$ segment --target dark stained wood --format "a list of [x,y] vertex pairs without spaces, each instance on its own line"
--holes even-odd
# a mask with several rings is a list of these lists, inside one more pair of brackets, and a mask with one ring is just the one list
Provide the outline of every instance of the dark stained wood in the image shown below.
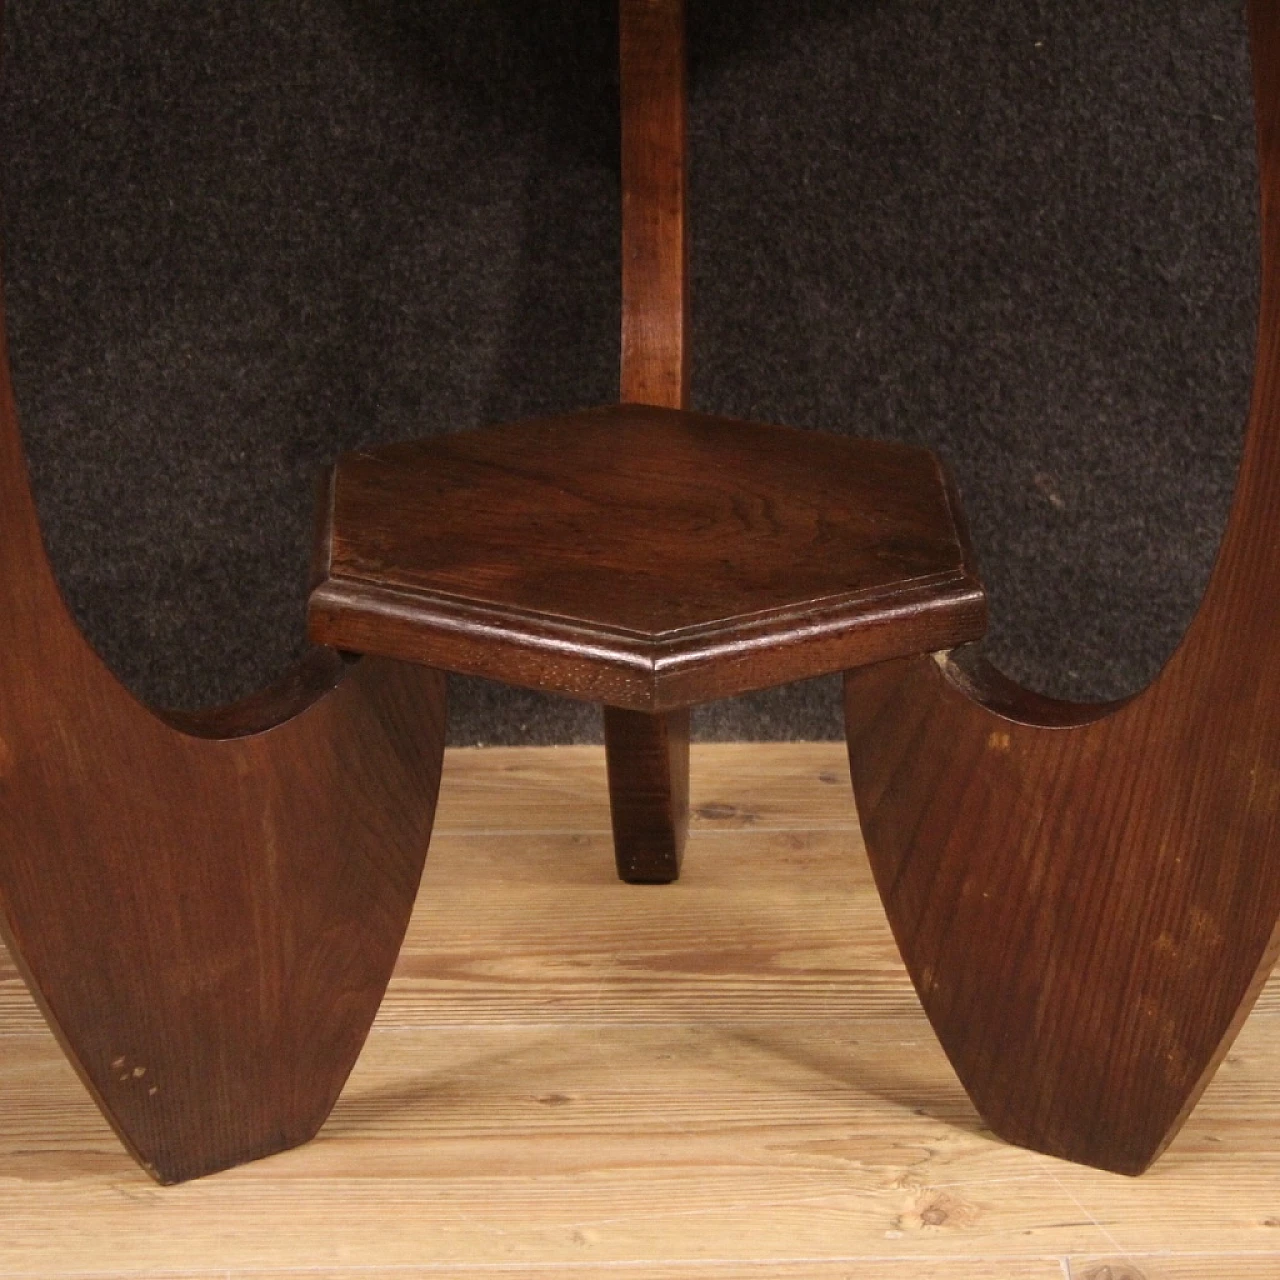
[[[621,0],[619,11],[622,208],[622,307],[621,400],[681,410],[689,408],[687,173],[687,65],[685,0]],[[605,712],[605,744],[619,877],[631,883],[667,883],[678,878],[688,816],[688,711],[650,717],[616,708]]]
[[678,879],[687,832],[689,815],[689,713],[687,709],[655,715],[606,706],[604,716],[606,754],[615,855],[619,877],[632,884],[664,884]]
[[953,498],[935,458],[923,451],[689,414],[686,49],[684,0],[620,0],[623,244],[622,405],[349,455],[336,469],[310,608],[311,636],[320,642],[603,702],[618,868],[625,880],[657,883],[676,878],[687,817],[687,708],[691,703],[973,639],[985,628],[985,597],[971,570]]
[[96,1101],[129,1150],[160,1182],[180,1181],[281,1150],[309,1139],[327,1116],[358,1054],[391,972],[422,872],[439,780],[444,731],[444,687],[438,673],[375,660],[349,665],[332,652],[317,651],[273,688],[238,705],[202,716],[154,714],[134,700],[91,651],[67,615],[45,557],[26,475],[7,368],[0,360],[0,928],[48,1020]]
[[622,139],[622,325],[621,400],[678,409],[687,409],[690,367],[688,345],[689,293],[688,289],[686,24],[684,0],[620,0],[620,68]]
[[1031,696],[984,666],[915,657],[848,675],[846,707],[854,785],[870,856],[892,925],[925,1008],[963,1082],[992,1129],[1013,1142],[1103,1168],[1136,1175],[1158,1156],[1179,1128],[1224,1056],[1280,950],[1280,476],[1280,6],[1273,0],[1250,3],[1262,185],[1263,259],[1259,354],[1251,418],[1234,508],[1206,598],[1180,649],[1154,684],[1125,704],[1091,709]]
[[340,459],[335,482],[328,573],[311,597],[311,634],[320,643],[493,678],[639,711],[677,710],[703,700],[975,639],[985,628],[985,606],[938,462],[925,450],[640,406],[615,406],[365,451]]

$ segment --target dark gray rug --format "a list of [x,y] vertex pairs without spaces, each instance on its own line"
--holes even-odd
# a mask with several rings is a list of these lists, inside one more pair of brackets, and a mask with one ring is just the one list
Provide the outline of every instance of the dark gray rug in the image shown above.
[[[193,7],[162,0],[8,0],[0,123],[7,296],[16,387],[51,552],[76,616],[121,676],[150,700],[192,707],[242,694],[279,672],[300,645],[313,475],[342,448],[609,400],[615,396],[618,307],[615,15],[603,0],[215,0]],[[940,448],[957,472],[994,605],[989,651],[1014,675],[1045,691],[1110,697],[1140,686],[1170,653],[1197,603],[1225,519],[1249,388],[1256,289],[1255,173],[1243,9],[1233,0],[692,0],[696,407],[835,431],[902,438]],[[595,736],[593,709],[468,681],[456,684],[454,741],[542,742]],[[703,709],[703,737],[837,736],[836,687],[825,681]]]

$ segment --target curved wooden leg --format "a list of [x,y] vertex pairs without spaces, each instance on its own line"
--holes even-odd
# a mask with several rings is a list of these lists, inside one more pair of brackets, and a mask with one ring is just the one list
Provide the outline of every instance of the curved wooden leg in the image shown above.
[[414,900],[430,835],[444,744],[444,681],[437,672],[377,660],[350,666],[332,651],[318,650],[277,687],[222,713],[160,717],[134,701],[89,649],[65,611],[44,554],[26,477],[7,370],[0,357],[0,930],[60,1041],[102,1110],[130,1151],[160,1182],[180,1181],[281,1150],[309,1139],[327,1116],[358,1054],[391,973]]
[[688,823],[689,710],[654,715],[606,706],[604,710],[605,739],[615,853],[619,878],[632,884],[663,884],[678,879]]
[[1280,950],[1280,388],[1280,4],[1253,0],[1251,13],[1263,198],[1263,297],[1255,397],[1235,506],[1203,607],[1177,654],[1151,688],[1122,706],[1080,707],[1035,697],[983,666],[968,672],[949,660],[909,659],[847,675],[846,715],[854,785],[869,853],[888,914],[923,1003],[963,1082],[993,1130],[1014,1142],[1130,1175],[1144,1169],[1174,1136],[1227,1050]]
[[1275,959],[1280,905],[1280,834],[1273,792],[1260,799],[1280,769],[1280,724],[1269,710],[1238,726],[1213,722],[1212,709],[1178,682],[1189,703],[1183,712],[1175,688],[1087,725],[1058,727],[1020,722],[972,701],[957,672],[925,657],[846,676],[850,760],[867,848],[891,924],[925,1008],[962,1081],[992,1129],[1009,1141],[1128,1175],[1141,1172],[1170,1142],[1216,1068]]

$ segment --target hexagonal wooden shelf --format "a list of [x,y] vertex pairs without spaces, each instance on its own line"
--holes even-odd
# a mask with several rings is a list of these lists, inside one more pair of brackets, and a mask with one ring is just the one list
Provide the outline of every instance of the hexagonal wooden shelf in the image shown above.
[[946,649],[977,638],[985,627],[985,604],[950,487],[937,459],[926,450],[639,405],[615,405],[344,455],[334,471],[310,607],[310,635],[321,643],[603,703],[618,874],[632,883],[662,883],[677,877],[687,822],[688,708],[694,703],[907,655]]
[[920,448],[625,404],[377,448],[343,456],[336,469],[318,580],[311,599],[311,634],[316,641],[650,713],[909,654],[945,649],[976,639],[985,627],[985,604],[944,474],[935,456]]

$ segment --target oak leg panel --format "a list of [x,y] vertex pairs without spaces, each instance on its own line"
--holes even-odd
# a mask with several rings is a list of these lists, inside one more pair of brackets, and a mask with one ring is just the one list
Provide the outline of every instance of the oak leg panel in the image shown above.
[[1194,639],[1157,690],[1120,710],[1085,723],[1030,723],[1032,698],[1012,718],[1002,713],[1008,693],[985,671],[980,686],[925,656],[848,673],[846,710],[852,778],[867,851],[900,950],[934,1029],[975,1105],[997,1136],[1051,1155],[1125,1174],[1140,1174],[1171,1142],[1228,1049],[1280,950],[1280,816],[1272,804],[1251,801],[1252,778],[1280,757],[1280,730],[1264,701],[1251,725],[1213,724],[1214,689],[1193,677]]
[[667,884],[678,879],[688,823],[688,770],[689,714],[687,709],[657,715],[609,707],[604,709],[606,752],[615,852],[619,878],[631,884]]
[[1204,601],[1182,644],[1153,684],[1124,703],[1090,706],[1057,701],[1020,688],[988,665],[961,655],[904,659],[846,674],[846,719],[852,778],[867,850],[899,947],[931,1021],[969,1094],[995,1132],[1016,1143],[1117,1172],[1138,1174],[1165,1150],[1222,1060],[1280,953],[1280,613],[1276,550],[1280,533],[1280,3],[1252,0],[1249,6],[1259,147],[1263,254],[1259,352],[1250,421],[1232,514]]
[[[10,771],[0,782],[0,931],[76,1070],[127,1148],[159,1182],[198,1177],[306,1142],[324,1122],[356,1059],[392,972],[416,893],[430,834],[444,740],[444,682],[435,672],[368,660],[292,720],[240,737],[206,738],[165,726],[108,682],[88,681],[72,706],[42,697],[37,722],[12,714],[16,699],[0,699],[0,737],[16,745]],[[12,690],[31,664],[0,661],[0,690]],[[59,749],[34,750],[44,724],[60,727]]]

